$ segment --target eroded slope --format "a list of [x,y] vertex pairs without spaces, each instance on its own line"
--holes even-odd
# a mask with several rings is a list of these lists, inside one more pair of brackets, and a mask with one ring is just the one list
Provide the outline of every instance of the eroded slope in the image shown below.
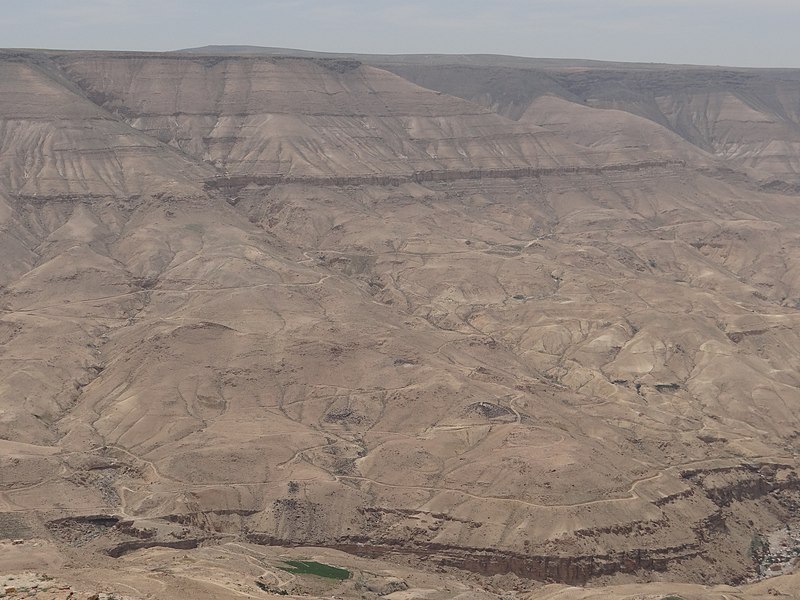
[[425,170],[571,165],[587,163],[582,151],[540,128],[514,123],[474,104],[419,87],[386,71],[348,60],[303,60],[288,58],[181,58],[164,55],[141,60],[103,56],[59,61],[70,78],[105,107],[123,117],[133,127],[211,163],[230,174],[348,175],[373,173],[402,174]]
[[8,59],[0,61],[0,179],[5,190],[29,197],[67,195],[129,197],[140,193],[173,192],[190,193],[198,188],[199,181],[213,174],[213,169],[200,165],[154,139],[135,130],[115,118],[83,96],[46,60]]
[[[800,169],[800,78],[796,70],[764,70],[658,65],[582,64],[542,65],[533,59],[525,66],[520,59],[513,67],[499,58],[500,66],[429,64],[416,62],[410,57],[402,63],[386,63],[386,68],[423,86],[474,101],[515,119],[534,110],[537,99],[552,95],[574,104],[575,118],[580,119],[585,107],[621,110],[646,119],[677,134],[687,142],[739,168],[749,168],[766,181],[776,180],[796,186]],[[591,126],[598,134],[593,143],[608,137],[616,126],[613,117],[604,128],[605,119],[599,119]],[[656,133],[656,138],[664,139],[665,135]]]
[[[84,189],[80,170],[48,167],[21,177],[30,155],[49,165],[55,155],[34,135],[0,156],[7,169],[0,207],[7,259],[0,299],[0,445],[3,474],[0,513],[19,531],[40,531],[65,547],[123,555],[150,546],[189,547],[227,535],[262,544],[327,546],[365,555],[388,554],[481,573],[580,583],[600,577],[659,571],[671,579],[739,581],[752,573],[752,536],[790,523],[799,498],[796,465],[799,270],[797,197],[757,192],[695,171],[691,154],[647,163],[609,138],[592,154],[556,136],[414,86],[369,66],[313,61],[67,55],[45,59],[51,72],[16,58],[4,66],[42,105],[37,116],[10,92],[0,96],[33,131],[38,120],[59,136],[74,119],[87,123],[83,135],[70,134],[69,163],[100,172],[111,155],[116,168]],[[274,145],[274,114],[303,125],[305,153],[284,155]],[[383,151],[389,175],[436,169],[436,182],[399,177],[377,186]],[[209,140],[224,122],[235,122],[226,151]],[[116,141],[142,138],[133,163],[125,162]],[[452,163],[432,156],[430,146],[462,149]],[[211,184],[225,171],[240,175],[236,189]],[[637,120],[617,115],[616,125],[638,135]],[[676,137],[667,132],[657,140],[667,152]],[[94,154],[81,150],[90,136],[99,136]],[[362,153],[357,135],[377,137]],[[418,152],[403,159],[395,143]],[[149,176],[127,182],[145,164]],[[553,148],[571,149],[567,164]]]

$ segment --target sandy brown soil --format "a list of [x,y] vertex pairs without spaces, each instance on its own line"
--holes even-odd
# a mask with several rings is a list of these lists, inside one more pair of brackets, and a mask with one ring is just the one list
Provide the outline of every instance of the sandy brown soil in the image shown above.
[[[798,196],[764,187],[765,175],[629,112],[573,105],[555,96],[539,96],[515,121],[478,104],[418,86],[393,73],[352,60],[123,54],[6,52],[0,60],[0,252],[0,538],[5,540],[0,572],[46,571],[67,584],[140,597],[222,594],[267,594],[253,583],[281,556],[319,556],[366,573],[372,569],[431,592],[391,596],[449,598],[512,592],[546,598],[651,597],[762,597],[769,588],[743,585],[755,575],[753,542],[795,522],[800,500],[797,464],[800,266]],[[363,593],[354,580],[335,589],[297,588],[320,596]],[[541,582],[607,587],[586,589],[541,586]],[[777,592],[794,586],[790,574],[773,584]],[[645,588],[608,587],[662,581]],[[128,588],[111,585],[124,572]]]

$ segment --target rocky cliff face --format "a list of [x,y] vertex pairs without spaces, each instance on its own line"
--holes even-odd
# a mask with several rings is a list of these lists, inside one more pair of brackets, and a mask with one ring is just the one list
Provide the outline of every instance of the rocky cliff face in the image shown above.
[[[470,100],[511,118],[546,126],[554,99],[559,101],[555,130],[573,129],[571,139],[590,146],[607,146],[617,152],[633,149],[693,153],[701,160],[701,150],[740,168],[751,169],[766,181],[782,181],[797,185],[800,159],[800,76],[796,70],[769,70],[637,65],[626,66],[598,63],[572,66],[568,64],[542,66],[532,59],[529,64],[519,61],[513,65],[440,65],[404,63],[385,63],[386,68],[421,85]],[[666,148],[660,140],[669,138],[676,135],[689,143],[685,145],[670,140]],[[645,139],[640,137],[643,131],[649,131]],[[650,122],[637,122],[637,117]]]
[[473,104],[422,88],[385,71],[356,62],[283,58],[215,59],[160,56],[142,60],[99,56],[93,59],[58,60],[66,75],[99,104],[123,118],[130,126],[232,174],[275,174],[340,176],[378,173],[388,175],[435,169],[502,168],[586,163],[583,151],[539,128],[511,122]]
[[29,196],[111,196],[123,198],[142,193],[173,192],[189,193],[197,188],[198,180],[213,174],[213,168],[190,160],[173,149],[129,126],[92,102],[46,58],[37,56],[32,58],[13,57],[0,60],[0,178],[4,191]]
[[[435,541],[442,530],[459,521],[469,528],[477,529],[485,526],[480,520],[463,521],[448,515],[409,510],[361,509],[368,516],[359,536],[350,534],[332,538],[319,536],[317,532],[298,538],[279,528],[272,534],[250,532],[246,538],[253,543],[275,546],[306,546],[322,545],[369,557],[423,557],[427,563],[458,568],[488,576],[511,573],[520,577],[540,581],[584,585],[602,577],[649,572],[693,571],[712,581],[741,582],[753,575],[753,558],[748,553],[753,533],[752,518],[772,523],[772,527],[788,519],[800,499],[800,483],[792,466],[769,464],[683,471],[679,476],[690,484],[683,492],[653,502],[662,509],[656,520],[635,520],[624,523],[578,529],[545,544],[527,542],[518,550],[468,546]],[[309,509],[301,501],[290,505],[277,503],[276,508],[282,519],[292,519],[288,512],[316,511],[319,518],[325,510],[321,507]],[[675,529],[687,529],[679,536],[675,536]],[[381,535],[384,531],[392,532],[388,538]],[[670,539],[682,542],[670,546]]]

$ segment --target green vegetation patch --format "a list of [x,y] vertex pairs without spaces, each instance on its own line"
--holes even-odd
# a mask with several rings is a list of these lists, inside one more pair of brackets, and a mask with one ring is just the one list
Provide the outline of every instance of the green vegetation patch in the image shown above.
[[306,574],[332,579],[341,580],[349,579],[351,575],[350,571],[314,561],[309,561],[287,560],[284,566],[280,566],[279,568],[290,573],[303,575]]

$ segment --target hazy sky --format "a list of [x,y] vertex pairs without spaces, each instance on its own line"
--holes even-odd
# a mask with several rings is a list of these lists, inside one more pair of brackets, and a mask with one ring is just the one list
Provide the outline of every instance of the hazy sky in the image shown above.
[[341,52],[386,53],[495,53],[539,57],[560,57],[653,62],[800,67],[800,0],[398,0],[391,2],[375,0],[0,0],[0,46],[75,49],[168,50],[212,44],[246,44]]

